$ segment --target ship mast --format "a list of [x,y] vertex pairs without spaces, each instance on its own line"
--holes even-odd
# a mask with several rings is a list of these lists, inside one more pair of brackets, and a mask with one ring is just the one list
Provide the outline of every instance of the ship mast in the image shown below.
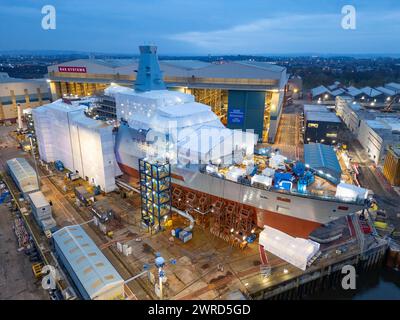
[[146,45],[144,46],[139,46],[140,53],[138,70],[134,88],[137,91],[142,92],[154,90],[165,90],[166,88],[162,75],[159,64],[157,54],[157,46]]

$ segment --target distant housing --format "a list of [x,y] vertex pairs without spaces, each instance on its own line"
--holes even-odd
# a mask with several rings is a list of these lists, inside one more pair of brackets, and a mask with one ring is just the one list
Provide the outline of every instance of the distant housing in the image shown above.
[[330,101],[334,100],[338,97],[347,97],[351,98],[355,101],[362,103],[367,103],[372,106],[376,103],[381,103],[389,101],[398,94],[400,94],[400,84],[396,83],[390,83],[375,88],[367,86],[362,88],[357,88],[353,86],[346,87],[339,83],[340,82],[335,82],[334,84],[326,87],[322,85],[311,89],[311,94],[312,100],[321,103],[326,101]]

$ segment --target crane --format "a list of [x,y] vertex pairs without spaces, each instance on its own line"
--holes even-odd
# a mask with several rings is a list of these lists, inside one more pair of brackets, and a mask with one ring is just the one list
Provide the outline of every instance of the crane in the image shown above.
[[397,99],[400,97],[400,94],[397,94],[393,96],[390,102],[386,105],[382,111],[383,112],[390,113],[395,111],[392,108],[392,107],[396,100]]

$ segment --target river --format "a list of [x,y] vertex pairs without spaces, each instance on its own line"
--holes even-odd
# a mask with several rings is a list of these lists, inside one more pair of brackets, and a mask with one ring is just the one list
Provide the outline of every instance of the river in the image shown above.
[[334,299],[357,300],[400,300],[400,271],[393,270],[385,267],[357,276],[356,289],[352,290],[334,289],[330,290],[310,296],[306,299]]

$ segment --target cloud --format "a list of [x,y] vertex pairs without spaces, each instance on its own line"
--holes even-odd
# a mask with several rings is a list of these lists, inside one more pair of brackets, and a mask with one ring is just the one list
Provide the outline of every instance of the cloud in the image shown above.
[[[332,24],[332,28],[340,28],[340,15],[325,14],[323,15],[294,15],[255,20],[249,23],[232,26],[225,29],[216,30],[201,32],[203,31],[195,31],[180,33],[169,36],[170,39],[188,43],[202,49],[211,49],[214,51],[232,51],[245,48],[250,45],[254,48],[264,49],[273,44],[269,39],[273,41],[280,41],[297,36],[301,30],[311,36],[314,34],[324,32],[320,29],[327,29],[327,24]],[[291,30],[294,33],[290,34]]]
[[[361,27],[351,31],[342,29],[341,24],[342,16],[340,12],[336,14],[284,14],[280,16],[255,20],[245,24],[234,25],[223,29],[207,31],[192,31],[175,34],[168,36],[169,39],[189,44],[203,52],[224,53],[259,53],[306,52],[321,52],[321,49],[329,51],[340,50],[344,52],[350,47],[354,50],[357,38],[365,38],[369,32],[379,31],[375,33],[376,39],[387,28],[388,18],[394,22],[398,16],[398,12],[391,12],[387,14],[361,13],[357,16],[357,24]],[[379,23],[383,28],[376,28]]]

